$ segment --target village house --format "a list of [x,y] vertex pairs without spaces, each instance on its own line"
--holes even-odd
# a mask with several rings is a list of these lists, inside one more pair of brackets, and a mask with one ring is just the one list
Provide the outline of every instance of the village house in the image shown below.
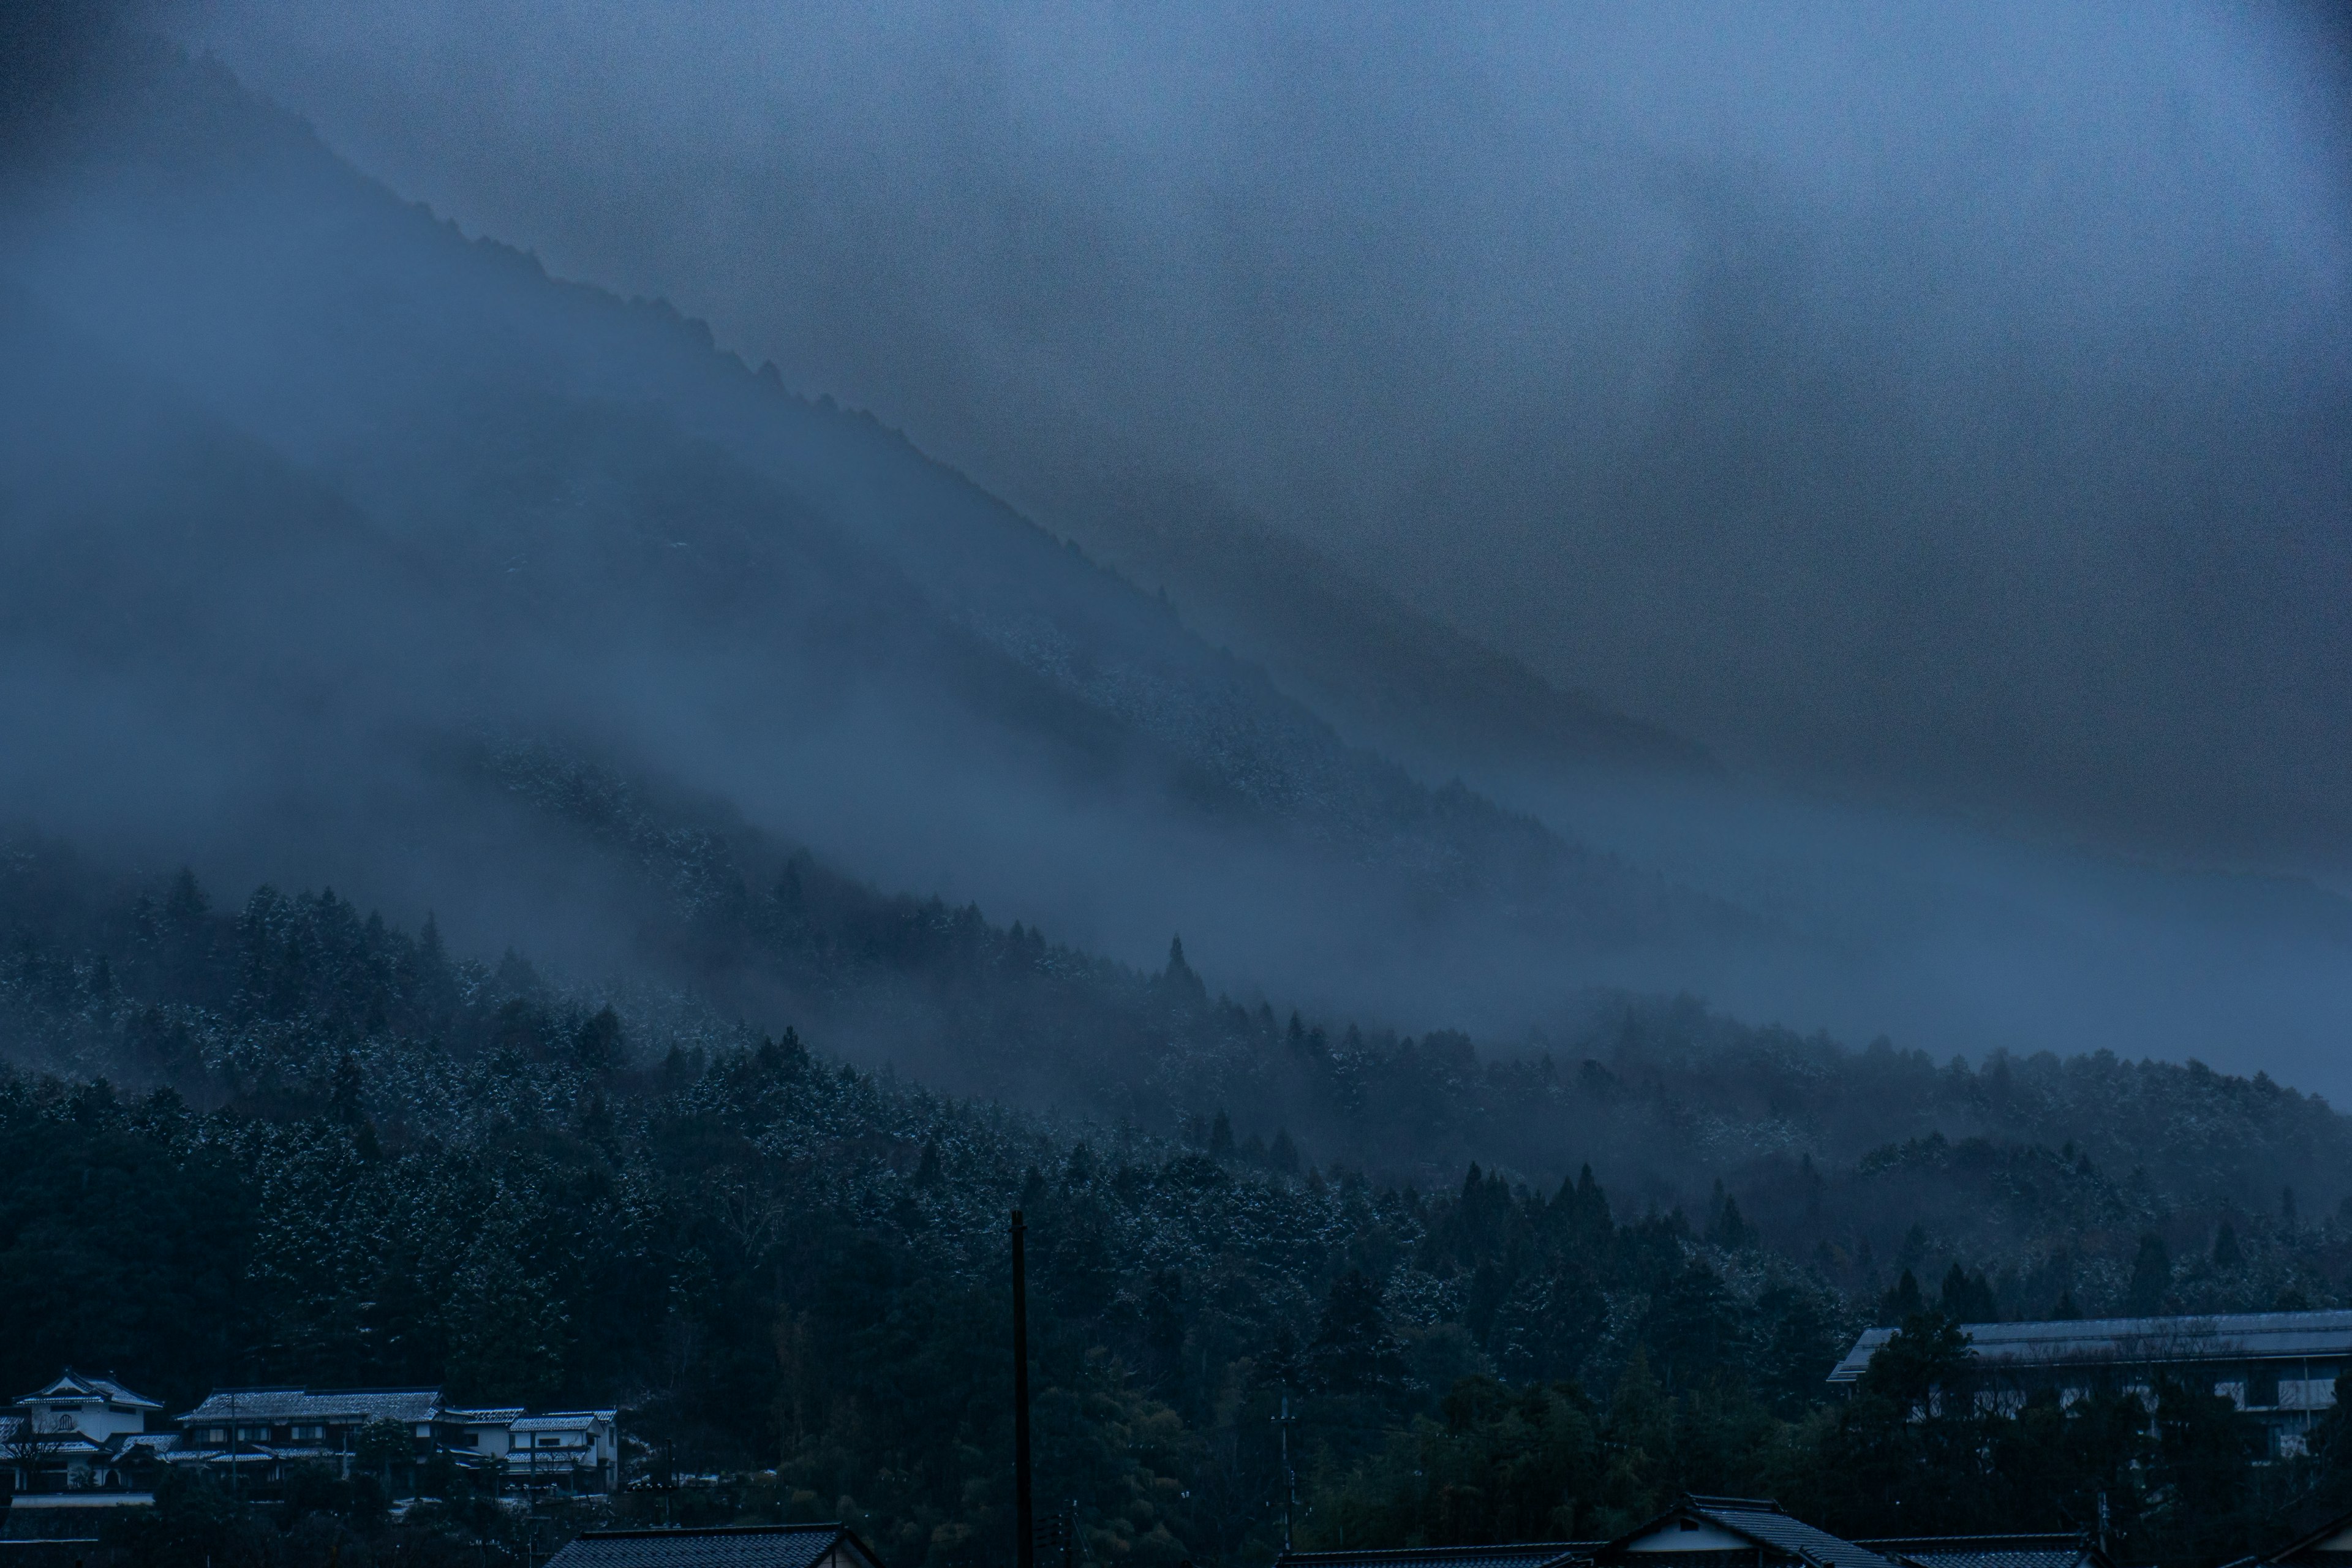
[[1276,1558],[1276,1568],[2115,1568],[2097,1546],[2086,1538],[2070,1534],[1948,1536],[1870,1542],[1848,1541],[1790,1516],[1773,1500],[1689,1495],[1647,1522],[1609,1542],[1562,1541],[1471,1547],[1430,1547],[1346,1552],[1287,1552]]
[[850,1531],[840,1523],[798,1525],[604,1531],[583,1532],[551,1558],[546,1568],[881,1568],[880,1560]]
[[282,1482],[289,1466],[308,1462],[326,1464],[346,1478],[358,1459],[360,1433],[375,1423],[396,1425],[409,1439],[408,1461],[420,1460],[463,1431],[446,1415],[438,1389],[368,1389],[310,1391],[298,1386],[218,1389],[193,1410],[175,1418],[182,1438],[164,1457],[170,1465],[205,1467],[232,1488]]
[[279,1483],[289,1466],[305,1462],[327,1463],[346,1478],[362,1463],[362,1434],[396,1426],[408,1440],[407,1453],[397,1459],[370,1457],[413,1476],[414,1468],[442,1455],[467,1469],[499,1469],[511,1482],[577,1491],[614,1490],[621,1475],[616,1409],[530,1415],[522,1407],[473,1408],[447,1405],[438,1389],[310,1390],[293,1386],[217,1390],[194,1409],[176,1418],[183,1437],[164,1457],[169,1464],[204,1465],[232,1485]]
[[[2223,1395],[2261,1422],[2270,1454],[2281,1458],[2303,1453],[2308,1429],[2335,1402],[2335,1379],[2352,1361],[2352,1310],[2312,1311],[1963,1324],[1969,1342],[1971,1391],[1980,1407],[2014,1411],[2038,1392],[2054,1392],[2064,1405],[2100,1390],[2148,1394],[2161,1378],[2183,1379]],[[1832,1385],[1852,1388],[1895,1329],[1866,1330],[1828,1375]]]
[[170,1432],[149,1433],[149,1420],[162,1415],[162,1404],[135,1393],[112,1377],[93,1376],[67,1369],[52,1383],[18,1399],[11,1411],[0,1416],[0,1466],[5,1466],[14,1492],[19,1495],[94,1491],[121,1492],[146,1477],[158,1450],[171,1442]]
[[520,1415],[508,1423],[507,1474],[528,1484],[546,1480],[558,1481],[575,1490],[612,1490],[616,1486],[620,1459],[616,1409],[608,1409]]

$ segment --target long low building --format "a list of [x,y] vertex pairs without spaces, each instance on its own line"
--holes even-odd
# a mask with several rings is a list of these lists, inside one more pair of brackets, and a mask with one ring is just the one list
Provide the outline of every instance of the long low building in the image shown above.
[[[1562,1541],[1477,1546],[1415,1547],[1359,1551],[1288,1552],[1276,1558],[1274,1568],[2115,1568],[2100,1548],[2084,1536],[2063,1534],[1928,1537],[1862,1542],[1845,1540],[1793,1517],[1772,1500],[1686,1494],[1665,1511],[1612,1541]],[[661,1559],[684,1568],[688,1558]]]
[[274,1486],[298,1465],[323,1465],[347,1477],[362,1462],[393,1466],[412,1482],[428,1461],[442,1456],[469,1470],[496,1472],[513,1484],[576,1491],[609,1491],[622,1484],[622,1456],[615,1408],[532,1414],[520,1407],[469,1408],[448,1405],[438,1388],[330,1390],[281,1386],[217,1389],[189,1412],[164,1421],[162,1403],[133,1392],[115,1379],[68,1371],[0,1414],[0,1474],[14,1493],[142,1500],[158,1466],[204,1468],[236,1489]]
[[[2053,1391],[2066,1403],[2100,1391],[2149,1392],[2161,1378],[2184,1380],[2231,1398],[2238,1407],[2263,1420],[2273,1456],[2300,1453],[2309,1426],[2335,1403],[2335,1380],[2352,1362],[2352,1310],[1966,1323],[1976,1396],[1985,1404],[2012,1408],[2038,1392]],[[1828,1375],[1832,1385],[1857,1384],[1877,1351],[1898,1331],[1881,1326],[1865,1331]]]

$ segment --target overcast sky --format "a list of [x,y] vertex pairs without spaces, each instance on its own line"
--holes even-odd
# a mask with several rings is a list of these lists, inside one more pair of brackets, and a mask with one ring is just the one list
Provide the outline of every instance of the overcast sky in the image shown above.
[[535,248],[557,273],[671,300],[798,387],[869,407],[1020,500],[1077,468],[1181,474],[1546,670],[1753,765],[2039,818],[2154,849],[2343,872],[2352,855],[2352,218],[2338,37],[2284,7],[1977,3],[1945,6],[1099,5],[419,3],[386,7],[223,0],[173,13],[175,29],[302,114],[363,167],[474,228]]

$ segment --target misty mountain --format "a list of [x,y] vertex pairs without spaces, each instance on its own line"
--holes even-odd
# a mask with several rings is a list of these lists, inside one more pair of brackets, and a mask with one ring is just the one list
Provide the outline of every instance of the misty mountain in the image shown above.
[[19,815],[129,857],[180,858],[237,878],[331,879],[490,942],[523,936],[586,963],[627,957],[630,919],[604,868],[575,858],[455,760],[485,734],[529,736],[732,809],[750,824],[890,884],[973,895],[1097,948],[1139,957],[1187,928],[1237,982],[1353,995],[1389,1008],[1519,1016],[1592,975],[1594,957],[1732,937],[1753,923],[1457,788],[1433,790],[1341,737],[1250,665],[1201,640],[1169,610],[861,416],[792,396],[667,310],[551,281],[532,260],[402,205],[214,67],[127,45],[110,73],[87,79],[8,174],[9,236],[0,253],[9,571],[6,798]]
[[1588,694],[1560,689],[1524,664],[1412,607],[1294,537],[1258,523],[1208,486],[1171,474],[1075,474],[1043,463],[1020,473],[1024,499],[1138,583],[1172,591],[1188,624],[1262,667],[1354,740],[1440,776],[1466,768],[1476,774],[1608,773],[1712,775],[1717,771],[1703,746],[1610,708]]

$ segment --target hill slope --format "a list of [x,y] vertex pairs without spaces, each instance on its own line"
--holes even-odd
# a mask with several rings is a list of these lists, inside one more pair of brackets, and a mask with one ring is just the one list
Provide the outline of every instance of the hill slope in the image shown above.
[[600,960],[628,951],[628,911],[603,909],[601,881],[446,763],[487,731],[558,742],[625,772],[727,802],[748,821],[890,883],[971,896],[1136,959],[1185,928],[1241,981],[1354,995],[1397,1011],[1521,1016],[1645,949],[1735,938],[1747,922],[1460,790],[1428,790],[1186,629],[1161,605],[864,417],[793,397],[666,310],[550,281],[533,261],[404,206],[213,68],[134,47],[51,126],[50,154],[10,170],[0,281],[11,511],[1,542],[24,613],[9,619],[8,719],[35,737],[5,778],[13,809],[88,838],[197,858],[230,876],[330,877],[496,941],[526,930],[553,950]]

